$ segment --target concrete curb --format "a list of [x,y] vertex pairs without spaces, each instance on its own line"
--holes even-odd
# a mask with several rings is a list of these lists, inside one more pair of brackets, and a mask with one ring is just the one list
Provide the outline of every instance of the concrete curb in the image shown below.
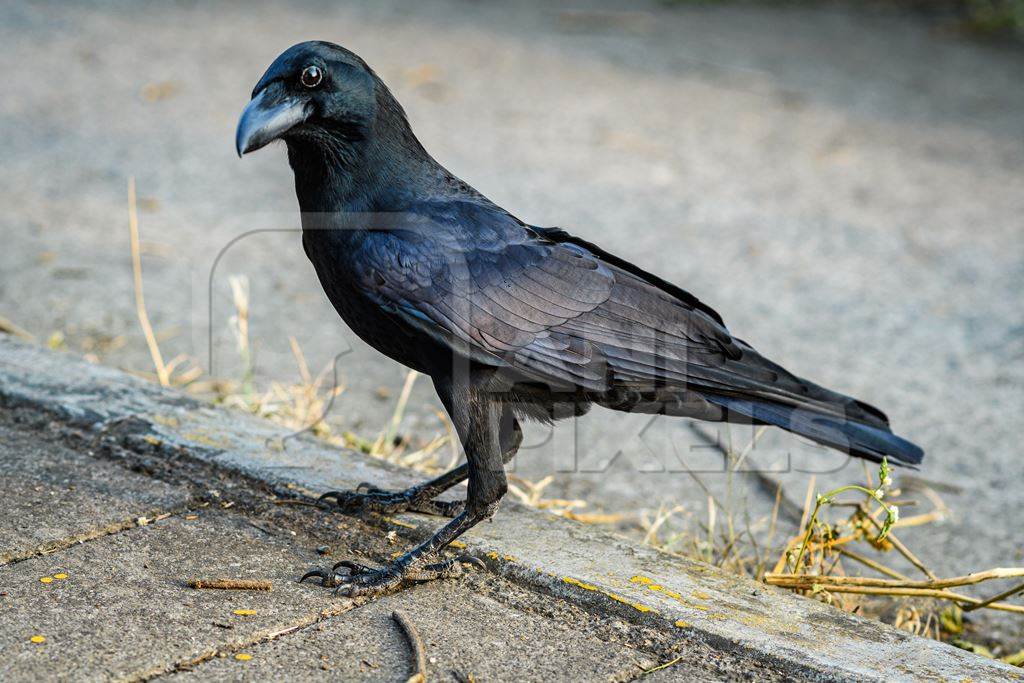
[[[492,570],[536,592],[564,599],[585,609],[678,634],[681,639],[695,638],[736,657],[770,662],[797,677],[836,680],[1024,680],[1024,671],[934,641],[924,639],[707,566],[638,546],[594,528],[506,503],[492,524],[483,524],[464,538],[468,552],[483,559]],[[325,490],[350,488],[366,480],[387,488],[404,487],[419,476],[367,458],[355,452],[336,449],[305,435],[294,436],[267,421],[218,409],[112,369],[87,363],[71,355],[57,354],[0,336],[0,406],[38,411],[69,426],[114,435],[122,446],[160,459],[191,458],[251,478],[290,495],[308,495]],[[400,517],[404,534],[413,540],[425,537],[438,524],[435,519],[409,514]]]

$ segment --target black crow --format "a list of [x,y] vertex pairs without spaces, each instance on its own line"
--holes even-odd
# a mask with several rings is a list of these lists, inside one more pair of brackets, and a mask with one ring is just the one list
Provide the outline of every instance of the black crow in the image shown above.
[[[462,443],[468,463],[433,480],[398,493],[362,486],[356,491],[324,494],[344,510],[423,511],[454,517],[430,539],[379,570],[343,561],[330,572],[309,572],[348,595],[373,595],[412,581],[456,573],[454,561],[434,562],[439,551],[468,529],[493,515],[507,488],[504,464],[514,456],[522,438],[519,419],[551,420],[583,414],[594,404],[615,410],[777,426],[860,458],[920,463],[923,450],[891,432],[886,416],[878,409],[795,376],[731,334],[715,310],[682,289],[563,230],[526,225],[438,164],[420,144],[394,95],[360,57],[336,44],[316,41],[293,45],[273,62],[256,85],[237,127],[236,145],[239,156],[279,139],[285,141],[301,213],[303,246],[333,306],[357,335],[387,356],[430,377]],[[457,503],[434,501],[438,494],[468,478],[467,500]]]

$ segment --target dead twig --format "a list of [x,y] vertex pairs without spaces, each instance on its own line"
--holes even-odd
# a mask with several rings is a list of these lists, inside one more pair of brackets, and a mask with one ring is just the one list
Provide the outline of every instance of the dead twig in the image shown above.
[[413,651],[415,662],[415,669],[413,675],[408,678],[406,683],[426,683],[426,652],[424,643],[416,628],[407,615],[402,610],[393,610],[392,617],[403,632]]
[[[937,598],[959,603],[965,603],[970,606],[982,607],[981,600],[943,589],[905,588],[896,588],[869,586],[845,585],[824,585],[814,580],[825,578],[840,578],[803,575],[799,575],[800,581],[788,581],[783,583],[767,582],[772,585],[776,585],[790,589],[812,591],[818,589],[831,593],[847,593],[872,595],[926,598]],[[989,609],[1024,614],[1024,605],[1017,605],[996,602],[983,605]]]
[[983,601],[968,606],[963,608],[963,611],[967,612],[986,607],[990,607],[998,601],[1015,595],[1024,591],[1024,582]]
[[26,341],[34,341],[35,337],[30,333],[6,318],[0,315],[0,332],[2,332],[16,336]]
[[909,581],[910,578],[876,561],[843,547],[838,547],[837,552],[842,555],[854,560],[878,572],[889,576],[895,579]]
[[194,589],[244,590],[263,591],[272,591],[272,582],[268,580],[247,580],[225,579],[193,579],[188,582],[188,586]]
[[820,586],[843,585],[920,589],[938,589],[974,585],[988,580],[1020,577],[1024,576],[1024,568],[997,568],[952,578],[923,581],[900,579],[884,579],[872,577],[799,575],[770,573],[765,576],[765,581],[777,585],[796,583],[802,583],[804,578],[813,583]]
[[977,584],[989,580],[1024,576],[1024,568],[997,568],[964,576],[926,581],[915,581],[904,577],[900,579],[885,579],[866,577],[770,573],[763,578],[766,583],[794,590],[823,591],[830,593],[851,593],[875,595],[938,598],[966,605],[965,610],[984,608],[1019,613],[1024,613],[1024,606],[998,602],[996,601],[1024,590],[1024,584],[986,600],[982,600],[948,590],[950,588]]
[[144,333],[147,345],[154,364],[158,380],[162,386],[170,386],[170,373],[163,360],[155,334],[149,320],[144,301],[138,228],[135,181],[134,177],[129,177],[128,182],[128,203],[130,242],[133,272],[133,286],[134,290],[137,316]]
[[[938,578],[933,572],[924,565],[922,561],[899,540],[893,533],[889,533],[886,538],[900,554],[902,554],[906,559],[931,580],[937,580]],[[880,533],[883,528],[883,524],[878,521],[868,513],[865,507],[865,517]]]
[[658,671],[663,670],[672,666],[678,663],[684,659],[683,657],[678,657],[674,659],[652,668],[648,669],[643,669],[641,676],[646,676]]

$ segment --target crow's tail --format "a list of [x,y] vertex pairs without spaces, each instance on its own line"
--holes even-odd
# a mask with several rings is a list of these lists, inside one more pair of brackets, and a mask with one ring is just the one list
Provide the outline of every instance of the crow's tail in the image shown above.
[[872,420],[873,424],[854,416],[835,415],[810,408],[804,408],[760,398],[739,398],[701,392],[706,400],[722,408],[737,418],[741,416],[756,423],[773,425],[855,456],[878,462],[884,457],[909,465],[916,465],[922,461],[924,454],[920,447],[892,433],[884,421]]

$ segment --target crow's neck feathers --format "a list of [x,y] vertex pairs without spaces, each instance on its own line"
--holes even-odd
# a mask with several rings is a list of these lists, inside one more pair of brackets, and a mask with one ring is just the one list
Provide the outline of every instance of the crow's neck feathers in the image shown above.
[[376,111],[372,121],[315,121],[287,140],[290,164],[294,172],[297,194],[302,212],[374,212],[399,211],[427,197],[450,193],[453,188],[468,188],[433,159],[426,151],[413,132],[403,109],[385,85],[377,78]]

